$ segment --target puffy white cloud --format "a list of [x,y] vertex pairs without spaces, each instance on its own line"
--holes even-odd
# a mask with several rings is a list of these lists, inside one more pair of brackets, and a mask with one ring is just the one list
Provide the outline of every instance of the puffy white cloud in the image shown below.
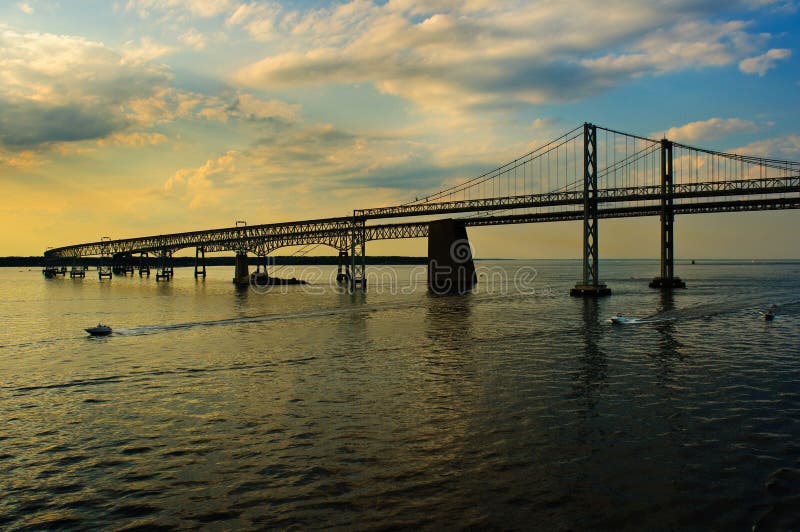
[[181,169],[168,179],[164,184],[164,190],[169,193],[175,193],[184,197],[188,198],[188,207],[192,209],[208,207],[218,204],[221,200],[220,194],[215,190],[215,182],[224,182],[235,171],[238,152],[232,150],[215,159],[210,159],[200,166],[196,168]]
[[[732,134],[746,132],[752,132],[758,130],[759,126],[754,122],[737,118],[711,118],[703,121],[695,121],[679,126],[669,128],[664,134],[665,138],[676,141],[685,142],[694,142],[700,140],[707,141],[727,136]],[[662,135],[659,133],[653,133],[652,137],[657,138]]]
[[21,1],[17,3],[17,7],[24,13],[28,15],[32,15],[34,13],[34,9],[29,3],[24,1]]
[[735,153],[793,161],[800,161],[800,135],[794,134],[758,141],[730,150]]
[[771,49],[765,53],[757,56],[744,59],[739,63],[739,67],[742,72],[750,74],[757,74],[764,77],[767,71],[775,67],[777,61],[790,58],[792,54],[791,50],[787,49]]

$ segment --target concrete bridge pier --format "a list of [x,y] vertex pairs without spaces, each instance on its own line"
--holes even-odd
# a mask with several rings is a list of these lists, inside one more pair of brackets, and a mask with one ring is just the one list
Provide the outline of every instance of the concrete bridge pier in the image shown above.
[[98,277],[101,281],[104,278],[112,279],[112,275],[112,270],[111,257],[105,254],[103,254],[100,259],[97,269],[98,273]]
[[236,253],[235,266],[235,273],[233,279],[233,283],[238,286],[249,286],[250,280],[248,260],[248,256],[246,251],[239,251]]
[[195,279],[201,276],[205,279],[206,275],[205,248],[201,247],[197,247],[196,252],[194,268],[194,275]]
[[366,228],[364,219],[360,219],[354,216],[350,233],[350,256],[351,260],[350,279],[350,291],[354,292],[356,287],[360,287],[362,291],[366,291],[367,286],[366,269],[366,254],[365,250],[366,236]]
[[673,196],[674,192],[673,181],[673,143],[663,138],[661,142],[661,210],[660,218],[661,224],[661,267],[660,276],[656,277],[649,283],[649,287],[665,290],[670,290],[674,288],[686,288],[686,283],[674,275],[674,217]]
[[164,280],[166,281],[170,281],[174,275],[174,271],[172,257],[172,251],[164,248],[159,255],[159,264],[156,276],[156,281]]
[[70,278],[85,278],[86,266],[83,264],[79,264],[77,257],[73,258],[73,262],[70,271]]
[[351,277],[350,266],[348,263],[348,258],[349,256],[347,251],[341,251],[340,249],[338,256],[337,270],[337,274],[336,279],[337,283],[348,283]]
[[146,275],[148,278],[150,275],[150,270],[149,255],[146,251],[140,254],[139,263],[139,276],[141,277]]
[[583,280],[570,291],[570,296],[581,297],[598,297],[610,295],[611,291],[605,284],[599,281],[598,221],[597,150],[597,139],[596,126],[586,123],[584,127],[584,207],[583,260]]
[[256,271],[249,276],[249,282],[252,282],[259,286],[267,286],[271,281],[268,272],[269,256],[259,253],[257,258]]
[[461,294],[471,291],[477,282],[476,274],[471,250],[465,225],[463,221],[452,219],[430,221],[428,241],[428,286],[429,292],[435,295]]

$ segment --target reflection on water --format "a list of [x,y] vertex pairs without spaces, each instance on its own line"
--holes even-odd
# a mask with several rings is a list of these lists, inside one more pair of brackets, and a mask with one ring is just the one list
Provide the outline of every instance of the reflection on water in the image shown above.
[[[307,528],[692,529],[797,528],[796,495],[800,489],[800,390],[800,309],[795,265],[685,266],[690,289],[661,293],[645,287],[658,263],[623,261],[603,265],[615,295],[599,301],[576,300],[566,295],[576,276],[574,261],[544,261],[524,264],[537,270],[535,291],[516,292],[510,283],[498,294],[486,282],[465,296],[432,297],[413,278],[412,268],[400,269],[396,285],[418,289],[346,293],[321,285],[264,292],[234,289],[228,268],[211,268],[205,282],[195,282],[190,269],[178,269],[172,282],[130,278],[43,281],[37,273],[0,270],[0,313],[5,317],[0,336],[0,474],[4,492],[0,505],[0,527],[7,529],[74,529],[115,527],[236,528]],[[102,340],[86,340],[82,327],[107,320],[118,333]],[[658,320],[631,326],[611,326],[607,319],[616,312]],[[768,325],[758,318],[758,309],[778,302],[781,315]],[[500,262],[495,267],[512,280],[517,262]]]

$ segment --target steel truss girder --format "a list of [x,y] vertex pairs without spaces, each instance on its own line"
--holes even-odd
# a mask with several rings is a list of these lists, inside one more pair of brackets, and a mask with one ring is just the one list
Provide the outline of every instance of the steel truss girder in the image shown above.
[[[503,197],[394,206],[354,211],[361,217],[373,219],[446,214],[464,212],[475,212],[583,204],[583,191],[559,191],[554,192]],[[737,195],[747,193],[780,193],[797,191],[800,187],[800,176],[789,176],[777,178],[764,178],[710,182],[682,183],[674,183],[674,198],[692,198],[716,196]],[[598,202],[610,202],[656,200],[662,200],[661,184],[628,187],[599,188],[597,196]]]
[[[673,208],[675,214],[702,214],[775,210],[800,209],[800,197],[792,198],[776,198],[681,204],[675,204]],[[584,211],[580,209],[548,213],[538,213],[514,215],[464,218],[466,226],[479,226],[576,221],[583,219]],[[598,218],[602,219],[653,216],[659,216],[661,212],[661,206],[656,204],[641,206],[599,209]]]
[[[258,254],[265,255],[281,247],[312,244],[327,245],[341,251],[350,251],[352,218],[334,218],[328,219],[219,229],[96,242],[51,249],[45,252],[46,260],[75,259],[88,256],[111,256],[115,254],[156,253],[167,248],[173,251],[191,247],[203,247],[206,252],[220,252],[245,248]],[[800,176],[720,182],[673,183],[673,196],[676,214],[680,205],[691,211],[692,205],[689,200],[706,198],[738,196],[744,197],[800,193]],[[664,196],[659,185],[653,186],[598,189],[598,204],[609,204],[639,201],[650,202],[658,209]],[[523,208],[569,207],[583,204],[583,192],[562,192],[550,194],[511,197],[516,203],[502,203],[502,209]],[[417,238],[427,236],[427,222],[421,223],[408,223],[365,226],[365,241],[401,238]],[[548,212],[512,216],[533,216],[532,221],[542,214],[546,218],[553,214]],[[711,201],[722,209],[729,202]],[[495,211],[484,204],[477,211]],[[467,225],[475,225],[474,218],[467,218]],[[490,218],[500,221],[510,219],[502,216]],[[616,212],[626,212],[619,209],[611,209]],[[451,209],[440,212],[457,212]],[[765,210],[772,204],[765,203]],[[606,217],[600,212],[599,217]]]

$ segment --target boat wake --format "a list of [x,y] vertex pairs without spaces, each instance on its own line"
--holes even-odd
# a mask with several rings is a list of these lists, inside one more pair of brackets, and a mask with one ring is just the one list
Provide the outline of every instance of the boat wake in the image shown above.
[[629,325],[654,324],[701,319],[711,319],[718,316],[733,314],[749,315],[756,318],[764,319],[766,313],[765,309],[771,309],[772,314],[776,317],[797,312],[800,308],[800,299],[781,302],[773,302],[775,298],[762,297],[754,301],[752,297],[745,298],[729,299],[701,304],[683,308],[672,309],[643,317],[626,316],[618,314],[608,320],[608,322],[617,325]]

